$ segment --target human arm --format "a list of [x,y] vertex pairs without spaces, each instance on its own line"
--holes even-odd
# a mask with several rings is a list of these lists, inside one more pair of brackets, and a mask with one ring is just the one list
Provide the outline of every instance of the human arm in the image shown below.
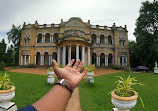
[[[55,85],[48,93],[39,100],[32,105],[39,111],[64,111],[66,108],[68,102],[71,96],[71,92],[66,88],[62,86],[58,85]],[[69,64],[64,68],[59,68],[58,65],[55,60],[52,60],[53,64],[54,70],[59,80],[60,79],[64,79],[68,80],[73,87],[76,88],[79,84],[83,78],[87,71],[86,67],[82,73],[80,73],[80,71],[83,65],[83,62],[80,62],[80,60],[77,60],[77,61],[73,67],[71,69],[72,63],[73,65],[74,60],[71,60]]]

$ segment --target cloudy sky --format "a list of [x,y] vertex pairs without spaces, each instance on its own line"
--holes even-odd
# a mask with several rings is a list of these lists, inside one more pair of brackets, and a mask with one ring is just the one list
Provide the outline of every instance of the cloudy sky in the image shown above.
[[[8,43],[6,34],[11,28],[12,24],[18,25],[22,25],[23,23],[24,22],[33,24],[36,20],[37,20],[39,24],[43,24],[60,23],[60,22],[62,18],[65,22],[66,21],[71,17],[80,17],[86,23],[89,19],[91,22],[91,24],[96,25],[102,25],[112,26],[113,23],[116,23],[116,26],[122,26],[127,25],[128,33],[128,39],[131,40],[135,40],[135,38],[133,34],[135,26],[136,19],[138,18],[139,14],[139,10],[141,6],[141,2],[147,1],[145,0],[0,0],[0,41],[4,38]],[[147,0],[150,1],[154,1],[152,0]]]

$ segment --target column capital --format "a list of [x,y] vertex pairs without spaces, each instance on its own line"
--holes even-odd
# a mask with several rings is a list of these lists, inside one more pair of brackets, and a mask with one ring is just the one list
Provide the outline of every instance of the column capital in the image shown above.
[[82,47],[85,47],[85,45],[82,45]]
[[81,44],[76,44],[76,46],[79,46]]

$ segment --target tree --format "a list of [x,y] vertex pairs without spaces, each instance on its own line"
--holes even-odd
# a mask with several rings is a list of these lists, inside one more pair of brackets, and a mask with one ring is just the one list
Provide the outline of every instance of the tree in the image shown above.
[[17,27],[14,25],[13,24],[11,30],[7,33],[8,37],[9,44],[12,40],[13,45],[14,43],[13,52],[13,63],[17,63],[19,62],[15,62],[15,57],[19,51],[20,42],[21,36],[22,31],[21,26],[17,26]]
[[2,39],[2,41],[0,43],[0,62],[5,62],[6,58],[6,48],[7,44],[6,44],[4,39]]
[[154,2],[145,1],[147,2],[142,2],[142,5],[139,11],[139,15],[140,14],[136,22],[136,26],[134,34],[136,37],[136,42],[138,50],[138,55],[140,60],[140,64],[147,66],[153,69],[154,61],[158,60],[158,27],[158,1],[156,0],[152,1]]

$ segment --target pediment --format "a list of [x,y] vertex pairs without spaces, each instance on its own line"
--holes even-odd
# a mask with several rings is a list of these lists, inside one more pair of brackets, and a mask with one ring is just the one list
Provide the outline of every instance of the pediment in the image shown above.
[[73,18],[69,19],[69,21],[64,23],[63,25],[67,27],[87,27],[89,26],[85,23],[79,18]]

